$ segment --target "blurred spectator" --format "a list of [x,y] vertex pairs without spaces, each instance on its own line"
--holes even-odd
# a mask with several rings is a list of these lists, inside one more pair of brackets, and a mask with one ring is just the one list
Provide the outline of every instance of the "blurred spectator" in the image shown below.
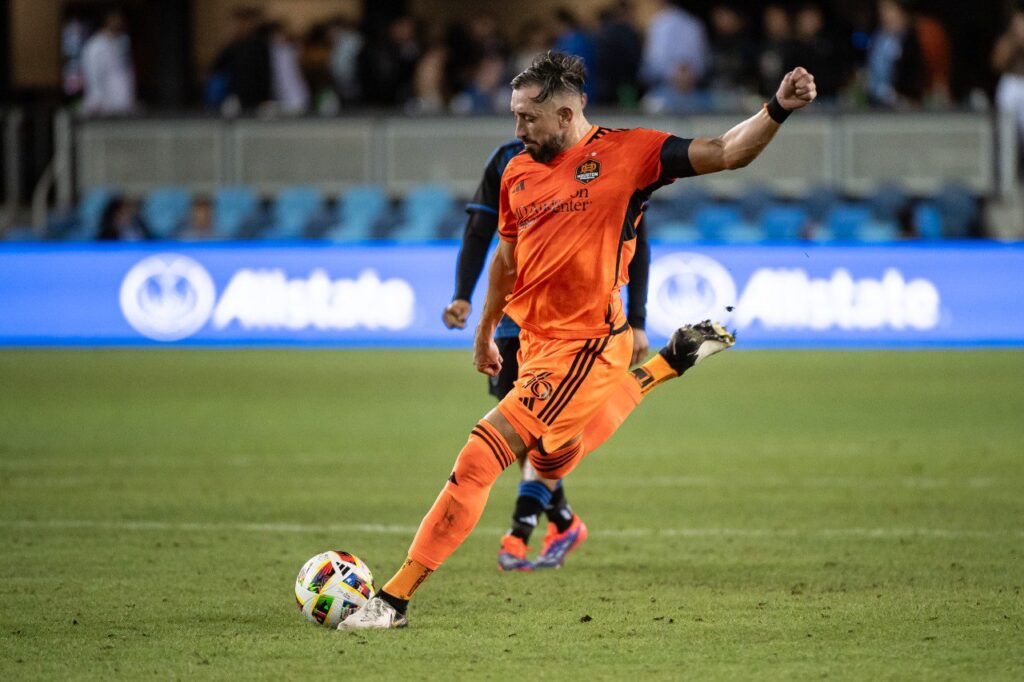
[[344,18],[338,17],[331,22],[329,35],[332,43],[330,58],[330,69],[336,91],[342,103],[347,104],[357,101],[361,96],[361,89],[358,76],[358,57],[364,46],[365,41],[352,22]]
[[996,102],[999,109],[1015,113],[1018,130],[1018,144],[1024,145],[1024,4],[1019,4],[1010,18],[1009,26],[996,42],[993,50],[991,59],[994,70],[1000,74],[996,92]]
[[920,103],[923,94],[924,80],[924,63],[912,17],[903,0],[878,0],[879,26],[873,36],[868,52],[868,94],[872,103],[889,107],[910,103]]
[[254,108],[270,100],[272,95],[270,46],[267,28],[263,24],[263,13],[257,8],[239,8],[233,15],[235,25],[233,38],[215,59],[210,80],[207,84],[206,95],[208,106],[219,108],[233,98],[240,107],[248,109]]
[[[734,97],[749,89],[752,79],[751,68],[755,61],[753,43],[748,34],[745,20],[733,6],[719,3],[712,8],[710,17],[711,31],[709,86],[718,101],[723,97]],[[732,102],[720,102],[727,105]]]
[[303,113],[308,109],[310,96],[308,86],[303,77],[299,64],[298,52],[290,36],[282,23],[276,22],[269,26],[271,53],[272,77],[272,89],[273,99],[284,113],[293,115]]
[[631,7],[627,0],[618,0],[601,12],[599,16],[599,26],[595,35],[596,65],[596,97],[598,102],[628,107],[634,106],[638,100],[637,79],[643,52],[643,39],[632,20]]
[[594,39],[587,31],[572,12],[563,7],[556,10],[555,15],[555,33],[554,50],[578,56],[583,60],[587,75],[583,90],[589,99],[594,97],[595,83],[599,77],[596,66],[597,56]]
[[477,67],[473,81],[470,86],[454,98],[451,104],[452,112],[458,114],[479,114],[494,113],[508,109],[511,91],[504,61],[498,54],[492,54],[481,61]]
[[135,108],[135,77],[132,59],[130,38],[125,31],[123,14],[115,9],[106,15],[102,27],[85,43],[82,53],[82,66],[85,93],[83,107],[85,114],[130,114]]
[[832,41],[824,34],[825,22],[822,8],[816,4],[806,4],[799,9],[795,18],[795,38],[791,60],[787,67],[802,66],[813,74],[819,99],[825,102],[835,101],[843,77],[841,61]]
[[330,57],[333,45],[330,33],[330,26],[328,22],[318,22],[311,27],[302,41],[299,60],[302,76],[308,88],[310,96],[310,105],[318,114],[337,114],[339,102],[330,68]]
[[140,217],[138,203],[123,197],[116,197],[108,205],[103,214],[97,239],[103,241],[139,241],[151,239],[151,236]]
[[413,80],[416,67],[421,55],[416,33],[416,25],[411,16],[401,16],[390,23],[382,39],[368,40],[359,58],[359,69],[365,102],[378,105],[403,105],[413,95]]
[[709,57],[707,39],[704,27],[700,20],[668,0],[657,0],[658,9],[649,24],[640,76],[651,89],[644,101],[644,108],[651,112],[668,110],[683,111],[704,108],[707,104],[707,98],[697,90],[706,73]]
[[944,107],[951,103],[950,86],[951,56],[950,38],[943,25],[933,17],[918,13],[915,20],[915,27],[922,54],[925,71],[924,76],[924,96],[927,102],[933,106]]
[[781,5],[771,4],[764,8],[762,15],[762,39],[757,60],[759,91],[762,96],[769,97],[775,94],[782,79],[793,60],[793,46],[790,16]]
[[215,239],[213,219],[213,203],[206,197],[197,197],[192,203],[187,225],[179,239],[189,241],[198,241]]
[[414,98],[407,103],[407,109],[409,113],[428,114],[435,114],[443,112],[445,107],[445,77],[447,69],[448,50],[443,44],[439,43],[427,49],[415,68],[413,83]]
[[536,55],[552,49],[554,41],[554,37],[549,29],[547,24],[536,19],[532,19],[525,22],[520,30],[517,50],[512,59],[512,70],[514,74],[518,74],[527,69],[531,64]]

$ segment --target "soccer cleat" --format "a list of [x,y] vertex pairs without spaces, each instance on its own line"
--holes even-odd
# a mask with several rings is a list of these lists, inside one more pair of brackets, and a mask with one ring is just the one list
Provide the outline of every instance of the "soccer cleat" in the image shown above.
[[339,623],[337,630],[355,630],[388,629],[402,628],[408,626],[408,620],[406,616],[400,613],[390,604],[379,597],[375,596],[368,600],[363,606]]
[[568,553],[574,549],[587,539],[588,532],[587,527],[576,514],[569,528],[559,534],[554,523],[550,523],[545,537],[542,551],[540,556],[534,564],[534,568],[538,569],[547,568],[558,568],[562,566]]
[[498,566],[499,570],[504,572],[517,571],[529,571],[533,570],[533,563],[527,559],[527,546],[521,538],[508,534],[502,538],[501,547],[498,553]]
[[719,324],[706,320],[696,325],[686,325],[676,330],[663,348],[658,352],[679,375],[708,357],[731,347],[735,344],[735,336]]

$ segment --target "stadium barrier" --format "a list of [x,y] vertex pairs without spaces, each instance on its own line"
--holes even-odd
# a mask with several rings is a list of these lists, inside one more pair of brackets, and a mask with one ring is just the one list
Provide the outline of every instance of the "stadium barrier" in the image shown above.
[[[223,185],[249,185],[269,196],[290,185],[310,185],[330,195],[353,185],[374,184],[396,197],[422,184],[442,184],[460,196],[472,196],[486,161],[495,147],[513,136],[510,117],[444,118],[387,116],[372,118],[270,120],[202,118],[77,120],[74,127],[75,180],[79,195],[95,187],[112,187],[141,196],[156,187],[172,185],[208,195]],[[1006,130],[993,115],[961,112],[931,113],[809,113],[794,117],[757,162],[737,172],[695,178],[662,190],[659,195],[670,195],[685,184],[721,195],[735,195],[751,184],[764,185],[781,194],[798,197],[819,186],[830,186],[852,195],[869,194],[879,183],[897,182],[914,194],[928,195],[952,181],[988,197],[1014,185],[1014,167],[999,150],[1013,147],[999,140]],[[597,115],[593,120],[609,127],[650,127],[686,137],[719,135],[735,125],[746,114],[682,116]]]
[[[121,244],[12,244],[0,246],[0,346],[316,346],[469,347],[472,332],[445,330],[439,318],[451,295],[458,245],[449,243],[409,246],[370,244],[341,247],[321,242],[296,244]],[[1024,310],[1018,300],[1024,288],[1024,246],[961,242],[932,246],[733,246],[657,243],[653,245],[647,327],[653,344],[658,344],[680,323],[714,317],[737,329],[741,348],[866,348],[1024,346]]]

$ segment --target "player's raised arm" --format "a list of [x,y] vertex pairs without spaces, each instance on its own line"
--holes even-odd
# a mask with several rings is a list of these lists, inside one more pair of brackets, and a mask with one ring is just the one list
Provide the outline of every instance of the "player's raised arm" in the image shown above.
[[805,106],[816,98],[816,88],[813,76],[804,68],[798,67],[785,75],[775,96],[757,114],[735,126],[718,138],[697,138],[690,143],[688,154],[689,162],[696,174],[705,174],[741,168],[753,161],[770,142],[782,123],[791,112]]
[[498,245],[491,266],[489,274],[488,288],[474,342],[474,364],[477,370],[491,376],[496,376],[501,368],[501,357],[493,337],[496,328],[503,314],[506,298],[512,291],[516,278],[516,268],[514,255],[515,243],[502,240]]

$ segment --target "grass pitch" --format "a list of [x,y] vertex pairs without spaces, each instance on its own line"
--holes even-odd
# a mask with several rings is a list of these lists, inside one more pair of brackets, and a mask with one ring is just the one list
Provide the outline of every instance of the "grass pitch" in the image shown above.
[[403,558],[414,528],[438,492],[472,424],[493,405],[466,352],[158,351],[4,351],[0,361],[0,678],[441,679],[837,679],[1023,679],[1024,671],[1024,352],[884,353],[732,352],[655,391],[617,435],[567,479],[568,498],[591,527],[591,537],[558,572],[511,575],[498,574],[493,558],[515,494],[516,473],[502,475],[476,533],[416,596],[408,631],[352,635],[319,629],[300,619],[291,592],[296,571],[309,556],[331,547],[363,556],[383,582]]

